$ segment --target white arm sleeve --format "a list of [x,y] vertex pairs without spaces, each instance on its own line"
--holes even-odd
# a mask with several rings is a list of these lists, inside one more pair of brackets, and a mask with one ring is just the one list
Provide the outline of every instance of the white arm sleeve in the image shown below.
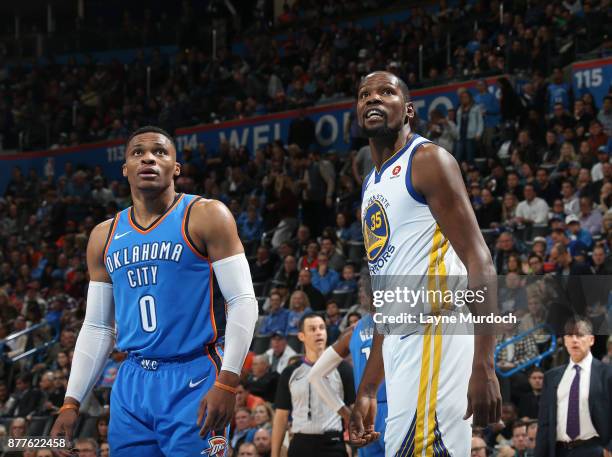
[[225,340],[224,355],[221,369],[240,375],[242,367],[250,346],[258,316],[258,308],[251,277],[250,269],[245,254],[241,253],[217,261],[212,264],[220,289],[227,303],[227,321],[225,333]]
[[86,315],[75,346],[71,371],[66,392],[66,397],[72,397],[81,403],[100,376],[114,345],[115,339],[115,316],[112,284],[101,282],[90,281],[88,290]]
[[317,393],[331,410],[337,412],[345,405],[342,398],[331,387],[328,380],[323,378],[330,374],[335,369],[339,366],[343,359],[331,345],[323,353],[313,366],[308,375],[308,380],[311,384]]

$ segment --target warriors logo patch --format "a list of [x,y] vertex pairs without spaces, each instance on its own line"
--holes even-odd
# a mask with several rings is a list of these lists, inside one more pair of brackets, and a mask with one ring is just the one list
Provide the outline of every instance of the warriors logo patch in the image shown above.
[[363,220],[363,233],[367,256],[370,262],[375,262],[384,251],[387,246],[389,239],[389,225],[386,213],[382,204],[377,200],[373,200],[365,212]]

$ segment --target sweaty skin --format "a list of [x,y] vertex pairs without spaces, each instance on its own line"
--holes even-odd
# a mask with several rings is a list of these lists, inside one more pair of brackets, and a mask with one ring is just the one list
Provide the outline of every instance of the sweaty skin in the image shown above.
[[[415,190],[424,196],[436,221],[467,269],[470,288],[482,288],[486,283],[487,293],[485,302],[477,309],[469,306],[474,315],[488,314],[497,310],[496,295],[495,270],[487,247],[477,224],[457,162],[446,150],[432,143],[427,143],[418,148],[414,155],[411,176]],[[413,134],[410,127],[410,121],[415,115],[414,107],[409,100],[406,87],[395,75],[385,72],[374,72],[365,77],[359,87],[357,103],[357,120],[370,140],[373,161],[378,171],[387,158],[403,147]],[[499,421],[501,416],[501,397],[493,360],[495,341],[494,335],[475,335],[475,346],[472,370],[468,390],[468,404],[465,419],[473,416],[474,426],[485,426]],[[373,425],[376,393],[383,378],[382,342],[385,336],[375,334],[371,351],[358,392],[351,418],[350,431],[351,441],[358,446],[365,446],[377,438]],[[365,117],[375,107],[380,114]]]

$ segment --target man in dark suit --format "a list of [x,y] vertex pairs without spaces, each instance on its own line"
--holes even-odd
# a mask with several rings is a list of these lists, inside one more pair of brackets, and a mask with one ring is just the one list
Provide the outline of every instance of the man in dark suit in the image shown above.
[[15,392],[8,401],[6,406],[9,411],[9,416],[18,417],[18,416],[25,417],[33,415],[41,406],[43,399],[43,394],[38,388],[32,388],[32,376],[28,373],[24,373],[17,378],[15,384]]
[[539,414],[539,425],[536,440],[536,457],[585,457],[595,456],[612,457],[612,367],[593,358],[590,349],[594,342],[592,327],[588,321],[581,319],[571,319],[565,326],[564,344],[570,356],[569,364],[552,369],[546,373],[544,383],[544,392],[541,399]]
[[584,277],[591,274],[589,267],[585,264],[575,260],[570,251],[562,242],[558,242],[553,245],[550,255],[550,261],[555,264],[556,272],[546,281],[547,289],[551,295],[547,321],[559,335],[563,332],[565,323],[573,316],[580,315],[586,315],[586,307]]

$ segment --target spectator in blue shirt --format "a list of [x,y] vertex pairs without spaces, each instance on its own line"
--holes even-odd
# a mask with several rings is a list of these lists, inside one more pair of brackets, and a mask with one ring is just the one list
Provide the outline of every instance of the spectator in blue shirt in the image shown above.
[[57,263],[56,267],[51,274],[51,277],[54,279],[64,280],[68,271],[69,265],[68,258],[65,253],[61,253],[58,257]]
[[569,236],[570,240],[574,241],[575,240],[580,242],[588,249],[592,248],[593,240],[591,234],[586,230],[581,227],[581,223],[577,215],[568,215],[565,221],[569,232]]
[[[585,244],[581,241],[577,239],[571,240],[568,236],[565,230],[561,228],[556,228],[552,230],[551,238],[554,244],[561,243],[569,252],[572,257],[574,257],[588,250]],[[552,247],[551,250],[552,253]]]
[[355,212],[356,218],[354,222],[349,226],[348,233],[348,240],[353,241],[363,242],[363,234],[361,222],[361,208],[358,206]]
[[345,292],[353,292],[353,293],[357,291],[357,282],[355,279],[355,268],[353,264],[348,264],[343,267],[342,278],[334,290]]
[[331,293],[336,287],[340,281],[339,273],[334,270],[329,268],[327,255],[321,252],[319,253],[317,258],[318,262],[318,268],[314,269],[311,269],[312,277],[312,285],[317,289],[325,296]]
[[246,218],[239,218],[239,230],[240,236],[243,241],[255,241],[261,239],[263,232],[263,220],[257,213],[256,208],[252,205],[248,205]]
[[459,96],[460,102],[456,117],[457,121],[458,139],[454,148],[455,157],[459,163],[466,161],[471,165],[474,161],[477,150],[477,143],[482,137],[484,127],[481,109],[474,102],[472,94],[467,90],[463,90]]
[[281,306],[282,302],[281,295],[277,292],[272,292],[269,297],[269,315],[265,317],[262,325],[259,331],[259,335],[271,335],[276,332],[286,335],[289,315],[289,311]]
[[326,311],[325,318],[328,338],[327,343],[329,345],[333,344],[337,340],[341,333],[340,329],[340,325],[342,321],[342,317],[338,304],[333,300],[329,300],[326,306]]
[[554,105],[558,103],[562,104],[565,110],[569,110],[570,104],[570,87],[568,83],[563,82],[563,74],[561,68],[556,68],[553,70],[552,81],[547,88],[547,93],[549,112],[553,112]]
[[287,335],[297,335],[299,331],[299,322],[303,315],[307,313],[311,313],[310,302],[305,292],[297,290],[291,294],[289,306],[290,308],[287,329]]
[[336,216],[336,224],[335,233],[338,239],[343,243],[351,238],[348,237],[350,234],[349,229],[347,226],[347,218],[345,213],[340,212]]

